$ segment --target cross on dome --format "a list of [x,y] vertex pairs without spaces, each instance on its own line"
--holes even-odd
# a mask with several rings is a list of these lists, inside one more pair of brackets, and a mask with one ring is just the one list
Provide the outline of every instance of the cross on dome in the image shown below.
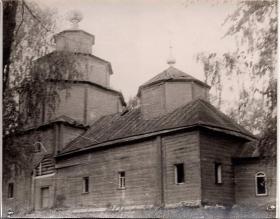
[[169,49],[169,56],[167,60],[167,64],[171,66],[172,66],[176,63],[176,59],[173,57],[172,50],[173,48],[170,44]]
[[76,10],[72,10],[68,12],[67,15],[67,20],[71,22],[72,24],[72,28],[74,29],[78,29],[79,27],[79,22],[81,22],[83,18],[83,14],[80,11]]

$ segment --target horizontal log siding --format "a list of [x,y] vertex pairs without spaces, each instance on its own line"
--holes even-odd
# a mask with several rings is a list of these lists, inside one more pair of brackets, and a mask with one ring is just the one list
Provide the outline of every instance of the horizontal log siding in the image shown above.
[[[164,191],[165,203],[166,205],[179,204],[183,202],[186,204],[199,204],[201,199],[201,195],[200,188],[201,184],[200,175],[199,145],[198,132],[193,132],[177,134],[169,136],[163,137],[163,142],[165,160],[164,170],[165,174],[164,187],[165,193]],[[185,177],[185,183],[181,184],[175,184],[175,169],[174,165],[178,163],[184,163]]]
[[[17,173],[17,175],[15,175],[15,171],[12,171],[11,174],[12,175],[9,180],[3,177],[2,199],[2,207],[3,217],[7,217],[8,210],[11,209],[13,212],[18,213],[22,212],[20,213],[26,212],[31,210],[31,202],[30,198],[31,190],[31,179],[30,174],[29,172],[25,173],[22,171],[21,173]],[[14,183],[14,197],[12,198],[8,198],[8,184],[10,183]]]
[[48,200],[49,200],[48,204],[49,208],[54,207],[55,205],[55,198],[54,200],[55,194],[55,175],[53,176],[46,177],[42,178],[36,178],[35,177],[34,184],[35,193],[33,206],[35,210],[39,210],[42,209],[41,202],[42,197],[41,196],[41,189],[45,187],[48,187],[49,189],[49,196]]
[[[234,179],[233,168],[231,159],[236,150],[240,146],[241,142],[229,136],[222,135],[205,131],[200,131],[200,154],[201,158],[202,188],[202,200],[203,204],[214,204],[231,205],[235,203],[234,184]],[[215,162],[218,162],[222,164],[222,184],[215,184]]]
[[[269,203],[276,203],[276,165],[272,165],[272,163],[266,163],[263,161],[255,160],[257,161],[235,165],[235,186],[236,200],[236,204],[240,205],[253,206],[259,206],[266,205]],[[267,180],[267,196],[256,196],[255,183],[255,174],[258,172],[262,172],[266,174]]]
[[[157,144],[156,139],[144,142],[131,144],[100,151],[93,152],[75,157],[72,161],[79,165],[58,169],[57,190],[57,196],[62,200],[61,205],[71,207],[79,207],[83,206],[102,207],[145,205],[154,205],[158,197],[157,168],[157,159],[156,155],[157,149]],[[122,190],[118,189],[118,171],[125,171],[126,181],[126,189]],[[89,194],[82,194],[83,178],[89,175]],[[67,162],[60,161],[58,165],[71,164],[71,159],[65,161]]]

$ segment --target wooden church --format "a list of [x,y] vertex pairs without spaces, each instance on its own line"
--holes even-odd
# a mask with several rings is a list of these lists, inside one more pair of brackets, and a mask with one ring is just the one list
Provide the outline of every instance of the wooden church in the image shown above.
[[[210,86],[175,67],[175,59],[169,58],[167,68],[139,87],[137,95],[140,101],[139,107],[128,109],[121,93],[110,87],[110,77],[113,73],[111,63],[92,54],[92,47],[95,41],[95,36],[75,27],[54,35],[56,46],[55,51],[35,61],[34,65],[40,64],[45,72],[51,66],[52,60],[66,52],[74,57],[76,69],[81,77],[63,81],[69,85],[68,89],[59,90],[60,101],[53,114],[49,115],[46,108],[42,108],[40,120],[36,125],[30,126],[24,130],[26,136],[40,135],[34,143],[36,147],[33,162],[33,171],[29,174],[13,175],[4,181],[3,192],[3,203],[4,210],[12,209],[39,210],[51,208],[68,209],[90,208],[101,209],[141,209],[157,207],[169,208],[184,207],[199,207],[207,205],[219,205],[228,206],[239,205],[268,207],[266,205],[275,203],[275,167],[262,163],[254,144],[257,138],[210,104],[209,99]],[[46,83],[59,83],[50,80]]]

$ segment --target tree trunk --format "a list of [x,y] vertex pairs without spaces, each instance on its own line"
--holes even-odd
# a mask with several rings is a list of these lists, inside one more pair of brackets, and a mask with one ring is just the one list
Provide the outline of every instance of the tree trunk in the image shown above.
[[2,68],[3,74],[3,93],[8,88],[9,84],[9,73],[10,59],[12,50],[12,46],[14,39],[14,31],[16,27],[16,18],[17,8],[19,1],[15,0],[4,0],[3,3],[3,70]]

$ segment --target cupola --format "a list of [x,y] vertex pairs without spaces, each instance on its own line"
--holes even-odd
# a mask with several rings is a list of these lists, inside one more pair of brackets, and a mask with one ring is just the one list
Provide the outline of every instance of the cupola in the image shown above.
[[165,70],[151,79],[147,82],[140,86],[138,92],[138,96],[140,99],[141,107],[141,111],[145,119],[151,119],[164,114],[171,112],[177,108],[186,104],[196,99],[200,98],[205,100],[209,100],[209,94],[210,86],[186,73],[183,72],[173,66],[175,63],[175,59],[168,59],[167,63],[171,66]]
[[95,36],[80,29],[79,28],[79,23],[83,18],[82,14],[78,11],[71,11],[68,15],[68,19],[71,23],[72,24],[70,29],[62,31],[54,36],[57,51],[65,51],[81,53],[90,54],[92,53],[92,47],[94,44],[95,40]]
[[[102,116],[120,112],[126,104],[121,93],[115,90],[110,87],[110,77],[113,73],[111,63],[92,54],[91,49],[94,42],[94,36],[84,31],[79,29],[79,23],[82,19],[82,13],[73,10],[68,16],[68,20],[72,23],[71,29],[65,30],[55,35],[56,46],[57,50],[45,55],[34,61],[33,69],[36,74],[44,75],[47,82],[47,86],[51,86],[51,90],[56,89],[55,91],[59,100],[57,104],[54,108],[50,108],[51,104],[48,103],[48,97],[43,104],[40,114],[41,118],[36,121],[43,123],[50,121],[61,116],[66,116],[82,124],[88,125]],[[25,109],[24,105],[22,105],[21,109]],[[24,96],[23,99],[28,98]]]

